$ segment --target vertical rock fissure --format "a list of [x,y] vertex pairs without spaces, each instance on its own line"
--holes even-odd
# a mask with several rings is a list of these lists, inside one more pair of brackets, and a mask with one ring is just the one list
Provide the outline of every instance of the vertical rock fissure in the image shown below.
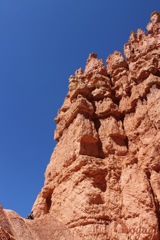
[[150,179],[148,179],[149,184],[150,186],[151,192],[153,199],[155,207],[156,214],[157,218],[158,226],[158,230],[160,233],[160,205],[158,199],[157,201],[157,197],[156,194],[155,194],[151,184]]

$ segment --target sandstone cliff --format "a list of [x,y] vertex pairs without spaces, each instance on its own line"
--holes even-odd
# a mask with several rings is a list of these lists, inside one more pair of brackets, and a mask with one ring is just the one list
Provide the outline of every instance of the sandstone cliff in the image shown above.
[[14,212],[0,209],[0,239],[25,240],[33,239],[38,240],[59,240],[64,239],[73,240],[124,240],[130,239],[149,240],[156,240],[160,239],[159,227],[160,223],[160,12],[154,12],[151,16],[151,21],[147,26],[148,34],[139,29],[136,34],[132,32],[128,42],[124,47],[125,59],[120,52],[116,51],[107,58],[105,67],[102,60],[98,59],[96,54],[90,54],[84,71],[80,69],[76,71],[75,76],[71,76],[69,80],[69,92],[55,120],[57,124],[55,132],[55,138],[58,142],[46,170],[44,186],[37,198],[33,207],[34,220],[23,219]]

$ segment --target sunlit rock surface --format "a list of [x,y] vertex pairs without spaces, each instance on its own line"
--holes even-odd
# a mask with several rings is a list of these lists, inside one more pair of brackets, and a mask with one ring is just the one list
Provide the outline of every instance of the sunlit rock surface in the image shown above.
[[160,12],[153,12],[150,22],[147,26],[148,34],[138,28],[137,33],[131,33],[128,43],[124,47],[125,59],[120,52],[116,51],[107,58],[105,67],[102,60],[98,59],[96,54],[90,54],[84,71],[80,69],[76,71],[75,76],[71,76],[69,80],[69,91],[55,120],[57,124],[54,137],[58,142],[45,173],[45,183],[34,204],[33,209],[34,220],[23,219],[12,211],[0,209],[0,239],[13,240],[85,240],[126,240],[130,239],[149,240],[160,240],[159,228],[160,220]]

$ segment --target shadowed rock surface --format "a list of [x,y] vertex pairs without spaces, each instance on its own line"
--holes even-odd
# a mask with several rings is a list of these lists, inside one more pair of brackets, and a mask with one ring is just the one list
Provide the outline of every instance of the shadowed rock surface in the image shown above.
[[131,33],[128,43],[124,47],[125,60],[120,52],[116,51],[107,58],[105,67],[102,60],[98,59],[96,54],[90,54],[84,71],[80,69],[76,71],[75,76],[71,76],[69,80],[69,91],[55,120],[57,124],[54,137],[58,141],[45,172],[45,183],[33,206],[34,220],[23,219],[12,211],[0,209],[0,240],[72,240],[125,240],[129,239],[150,240],[160,240],[159,228],[160,220],[160,12],[153,12],[150,22],[147,26],[148,34],[138,28],[137,33]]

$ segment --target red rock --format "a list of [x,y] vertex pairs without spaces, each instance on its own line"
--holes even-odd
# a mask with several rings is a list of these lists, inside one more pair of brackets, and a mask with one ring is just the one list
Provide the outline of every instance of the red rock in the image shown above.
[[34,204],[33,209],[34,220],[23,219],[14,212],[0,209],[0,233],[2,239],[31,240],[71,239],[80,240],[120,240],[135,239],[144,240],[160,240],[159,225],[160,221],[160,122],[160,12],[154,12],[151,16],[151,21],[147,26],[148,34],[139,29],[136,34],[132,32],[128,42],[124,47],[125,59],[120,52],[116,51],[107,58],[105,67],[102,61],[98,59],[96,54],[89,55],[84,72],[79,68],[74,75],[69,78],[69,92],[55,120],[57,124],[55,132],[55,138],[58,142],[51,157],[45,173],[45,183]]

